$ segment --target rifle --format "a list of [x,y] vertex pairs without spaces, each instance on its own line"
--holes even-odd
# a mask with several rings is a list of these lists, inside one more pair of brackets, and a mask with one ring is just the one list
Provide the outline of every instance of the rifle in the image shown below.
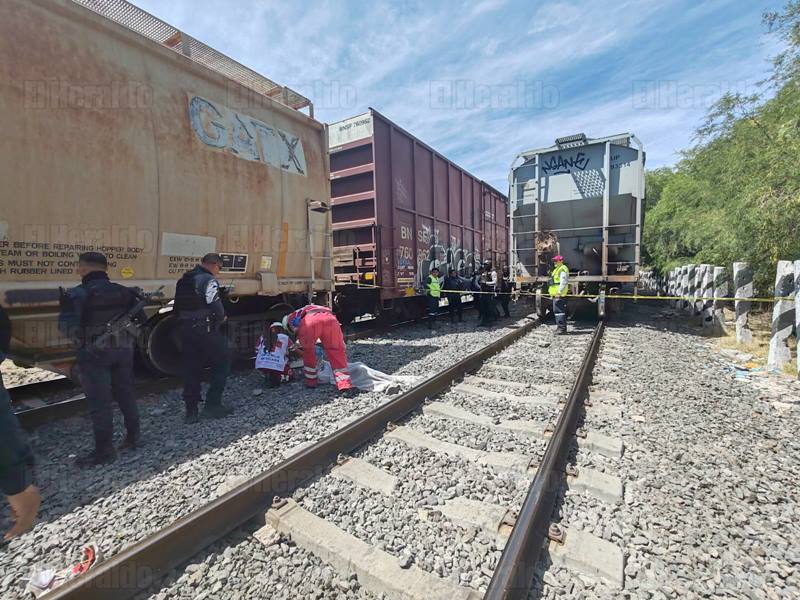
[[235,288],[235,282],[232,278],[229,285],[219,285],[219,291],[220,299],[224,301],[224,302],[235,303],[230,297]]
[[149,304],[152,298],[163,296],[162,290],[165,287],[162,285],[154,292],[150,294],[136,294],[138,301],[129,309],[117,317],[108,322],[105,327],[105,331],[89,343],[85,344],[86,349],[90,350],[102,349],[104,344],[109,340],[113,338],[119,339],[122,334],[129,334],[135,337],[140,325],[135,321],[135,317],[145,306]]

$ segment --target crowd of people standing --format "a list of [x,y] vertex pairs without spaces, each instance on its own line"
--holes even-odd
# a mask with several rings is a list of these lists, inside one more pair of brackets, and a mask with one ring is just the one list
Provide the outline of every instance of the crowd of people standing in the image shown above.
[[434,317],[438,313],[440,300],[443,293],[446,298],[451,323],[463,322],[463,296],[472,294],[478,311],[478,327],[489,327],[500,318],[510,318],[509,306],[516,283],[512,281],[508,267],[503,267],[499,274],[490,261],[484,261],[479,268],[468,277],[462,277],[451,267],[443,277],[438,267],[432,267],[425,283],[425,289],[428,300],[429,327],[433,328]]

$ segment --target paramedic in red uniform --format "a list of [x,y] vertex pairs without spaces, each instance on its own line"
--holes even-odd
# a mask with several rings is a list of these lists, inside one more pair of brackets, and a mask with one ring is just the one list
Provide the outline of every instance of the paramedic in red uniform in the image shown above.
[[330,363],[334,373],[337,389],[341,391],[353,389],[348,367],[343,335],[338,321],[331,310],[327,307],[315,305],[308,305],[291,313],[284,318],[282,323],[287,330],[295,334],[303,350],[304,372],[306,387],[316,387],[318,383],[317,359],[315,347],[317,340],[321,341],[323,349]]

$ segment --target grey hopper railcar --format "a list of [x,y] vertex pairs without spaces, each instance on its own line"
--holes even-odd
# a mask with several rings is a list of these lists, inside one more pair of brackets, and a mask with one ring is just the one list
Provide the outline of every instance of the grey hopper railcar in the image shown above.
[[509,263],[515,266],[518,283],[522,289],[537,291],[537,309],[543,313],[542,292],[546,293],[553,256],[561,254],[570,270],[571,294],[584,294],[597,304],[600,316],[605,313],[605,296],[612,291],[636,287],[639,277],[641,237],[645,188],[644,172],[645,154],[642,144],[634,134],[626,133],[592,140],[581,134],[557,139],[553,146],[522,152],[513,161],[509,177],[512,216],[511,221],[512,240]]

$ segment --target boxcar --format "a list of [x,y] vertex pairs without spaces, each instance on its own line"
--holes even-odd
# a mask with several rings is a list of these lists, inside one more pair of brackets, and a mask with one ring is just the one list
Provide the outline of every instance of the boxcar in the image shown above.
[[518,282],[522,288],[536,291],[538,311],[543,312],[542,291],[547,285],[553,255],[561,254],[569,268],[573,294],[590,296],[597,304],[600,315],[605,312],[605,296],[610,290],[635,286],[639,278],[641,233],[643,215],[645,154],[641,142],[632,134],[627,133],[590,140],[583,134],[559,138],[553,146],[520,153],[513,162],[509,178],[512,202],[512,247],[510,259],[515,268]]
[[[75,262],[80,252],[94,249],[108,254],[111,278],[148,292],[164,286],[164,303],[171,299],[176,280],[206,252],[221,252],[225,261],[220,283],[234,286],[228,307],[232,337],[241,339],[267,319],[312,296],[328,298],[331,292],[329,185],[326,126],[312,118],[313,108],[304,97],[252,71],[123,0],[0,0],[0,110],[4,123],[0,146],[0,179],[3,183],[0,217],[0,300],[14,323],[11,355],[19,364],[43,366],[69,372],[73,351],[55,328],[59,287],[76,285]],[[162,371],[175,372],[177,351],[168,306],[154,313],[141,339],[142,354]]]
[[376,111],[371,109],[366,113],[329,125],[334,262],[335,303],[340,319],[346,321],[365,313],[376,315],[388,313],[401,318],[419,317],[425,309],[420,294],[421,286],[433,265],[444,271],[451,267],[467,276],[484,260],[490,260],[498,267],[506,262],[508,245],[508,203],[503,194],[457,165]]

